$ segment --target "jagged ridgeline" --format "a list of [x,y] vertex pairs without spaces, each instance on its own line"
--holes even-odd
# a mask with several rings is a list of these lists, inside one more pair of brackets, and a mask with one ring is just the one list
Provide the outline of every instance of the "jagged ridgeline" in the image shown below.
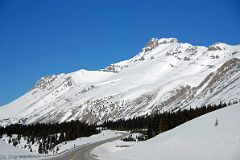
[[240,45],[230,45],[223,43],[216,43],[208,47],[202,46],[195,46],[188,43],[179,42],[176,38],[152,38],[138,54],[131,59],[111,64],[103,69],[96,71],[79,70],[75,72],[64,74],[45,76],[38,81],[31,90],[19,98],[4,106],[0,107],[0,125],[4,126],[13,123],[29,124],[34,123],[57,123],[78,120],[92,124],[97,123],[101,123],[107,120],[129,119],[148,115],[152,115],[156,113],[173,112],[179,109],[185,109],[195,108],[196,106],[213,105],[217,104],[221,101],[224,103],[239,101],[240,93]]

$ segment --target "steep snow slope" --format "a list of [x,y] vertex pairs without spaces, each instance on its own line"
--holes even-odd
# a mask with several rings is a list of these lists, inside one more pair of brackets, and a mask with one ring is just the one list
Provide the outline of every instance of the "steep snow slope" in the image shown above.
[[[161,159],[168,160],[177,160],[181,159],[188,160],[240,160],[240,127],[239,123],[240,119],[240,104],[236,104],[225,108],[221,109],[202,116],[161,134],[145,142],[143,142],[119,151],[114,150],[104,149],[106,147],[114,148],[114,142],[107,145],[103,145],[99,147],[92,151],[94,155],[100,155],[101,159],[108,160],[157,160]],[[219,125],[215,126],[216,118],[218,120],[218,124]],[[98,151],[102,151],[101,153]]]
[[11,123],[57,122],[76,120],[86,121],[90,123],[97,122],[101,122],[108,119],[129,118],[142,115],[151,114],[155,112],[170,111],[180,108],[200,106],[210,103],[230,102],[239,101],[240,93],[240,45],[233,46],[222,43],[217,43],[209,47],[199,46],[193,46],[187,43],[180,43],[176,38],[165,38],[161,39],[151,39],[138,55],[130,59],[111,65],[100,71],[92,71],[80,70],[72,73],[48,76],[41,79],[36,83],[32,90],[16,100],[0,108],[0,124],[4,125]]

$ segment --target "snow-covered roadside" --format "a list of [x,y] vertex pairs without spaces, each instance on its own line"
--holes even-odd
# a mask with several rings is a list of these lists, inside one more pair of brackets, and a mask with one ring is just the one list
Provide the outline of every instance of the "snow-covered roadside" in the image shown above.
[[[1,141],[2,141],[9,144],[9,145],[14,146],[14,142],[15,144],[16,142],[15,147],[16,148],[23,150],[28,153],[33,153],[37,154],[38,152],[39,145],[39,141],[35,140],[35,142],[34,143],[30,142],[29,143],[27,142],[31,140],[30,139],[26,137],[19,137],[18,136],[17,134],[12,134],[11,136],[7,136],[7,134],[4,134],[1,139]],[[18,138],[20,139],[18,141]]]
[[101,145],[97,147],[93,150],[92,150],[91,154],[96,156],[100,159],[101,159],[108,156],[109,153],[114,153],[124,149],[127,148],[131,147],[139,143],[143,143],[142,142],[126,141],[128,142],[120,140],[116,140],[116,141],[109,142]]
[[32,159],[37,159],[41,158],[46,157],[45,155],[35,154],[37,153],[28,152],[19,148],[13,146],[4,142],[1,139],[0,142],[0,159],[10,159],[8,160],[15,159],[29,159],[34,160]]
[[36,153],[28,152],[19,148],[13,146],[4,142],[1,140],[0,141],[0,155],[36,155]]
[[169,131],[163,133],[149,140],[130,147],[123,147],[126,149],[120,149],[114,146],[120,142],[114,142],[101,145],[92,151],[93,154],[100,155],[100,160],[157,160],[161,159],[168,160],[178,160],[180,159],[189,160],[239,160],[240,158],[240,112],[240,104],[236,104],[231,106],[212,112],[192,120]]
[[[67,151],[76,147],[92,143],[104,140],[118,136],[122,135],[120,134],[122,133],[117,131],[111,130],[105,130],[101,132],[101,133],[93,135],[89,137],[84,137],[76,139],[76,140],[64,142],[54,147],[54,149],[55,151],[57,147],[58,149],[58,154],[52,154],[54,153],[50,152],[47,155],[43,154],[39,154],[31,152],[24,150],[24,148],[21,149],[13,146],[4,142],[5,141],[0,140],[0,159],[38,159],[42,157],[59,155],[59,154],[64,153]],[[21,140],[21,143],[25,144],[25,140],[24,142],[22,138]],[[4,139],[7,143],[7,139],[5,136]]]
[[[105,130],[101,132],[101,133],[93,135],[89,137],[84,137],[76,139],[77,140],[69,141],[61,143],[54,147],[54,149],[55,151],[57,147],[58,149],[58,153],[61,153],[73,148],[84,145],[97,142],[100,141],[112,138],[118,136],[122,135],[121,132],[112,130]],[[49,152],[49,154],[54,154],[50,152]]]

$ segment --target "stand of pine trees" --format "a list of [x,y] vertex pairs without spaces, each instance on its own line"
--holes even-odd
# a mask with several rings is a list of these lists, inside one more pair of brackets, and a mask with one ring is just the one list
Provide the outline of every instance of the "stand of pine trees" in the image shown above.
[[116,121],[107,121],[102,124],[102,127],[105,128],[117,130],[126,130],[137,131],[143,129],[147,129],[147,137],[150,138],[154,137],[156,135],[173,128],[177,126],[202,115],[210,112],[227,106],[227,104],[225,103],[221,103],[217,105],[211,105],[205,106],[198,108],[194,108],[179,110],[176,112],[166,112],[158,114],[150,115],[151,116],[138,117],[131,119],[126,120],[122,119],[120,119]]
[[95,125],[91,125],[78,121],[72,121],[70,122],[66,122],[58,124],[44,124],[40,123],[27,125],[17,124],[12,124],[8,126],[4,127],[0,127],[0,137],[4,134],[6,134],[11,137],[12,134],[17,134],[19,138],[20,137],[22,136],[24,137],[28,137],[27,142],[33,144],[37,141],[39,143],[39,147],[38,152],[41,153],[46,153],[59,143],[70,140],[73,140],[80,137],[86,137],[99,133],[99,130],[97,130]]

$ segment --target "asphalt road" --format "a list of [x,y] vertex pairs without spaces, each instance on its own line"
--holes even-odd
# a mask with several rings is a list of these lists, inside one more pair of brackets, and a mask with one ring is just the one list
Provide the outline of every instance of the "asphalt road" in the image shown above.
[[91,155],[90,154],[91,151],[96,147],[102,144],[116,140],[121,138],[129,134],[125,133],[120,133],[123,135],[113,138],[112,138],[98,142],[97,142],[90,144],[78,147],[74,149],[70,150],[65,153],[55,157],[47,159],[48,160],[97,160],[96,158]]

